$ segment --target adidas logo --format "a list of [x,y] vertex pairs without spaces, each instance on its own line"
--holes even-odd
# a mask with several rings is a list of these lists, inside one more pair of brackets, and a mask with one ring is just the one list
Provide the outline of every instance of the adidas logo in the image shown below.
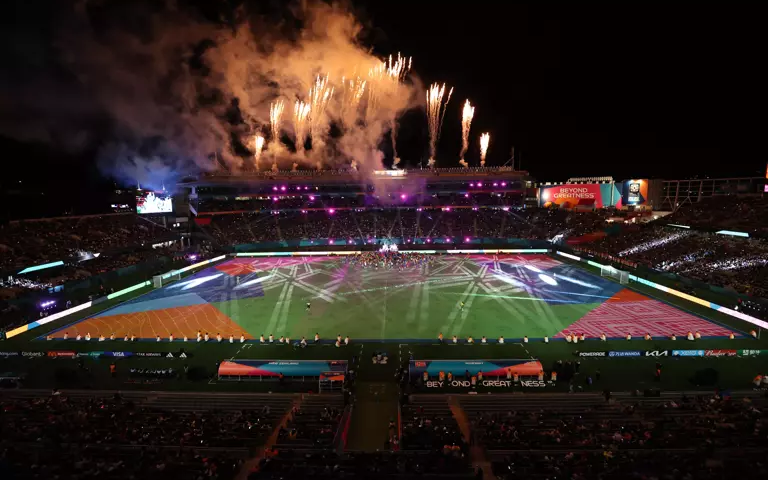
[[170,351],[166,356],[166,358],[174,358],[174,356]]

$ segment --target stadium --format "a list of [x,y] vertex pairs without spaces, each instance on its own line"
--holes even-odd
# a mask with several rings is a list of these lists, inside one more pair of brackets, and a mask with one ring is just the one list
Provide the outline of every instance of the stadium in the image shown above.
[[[87,96],[69,89],[66,103],[35,104],[33,95],[17,95],[28,103],[23,117],[0,115],[0,135],[29,139],[19,133],[27,117],[34,117],[55,162],[75,162],[67,156],[78,150],[88,166],[77,184],[57,177],[30,159],[0,181],[0,478],[397,479],[767,478],[763,454],[768,445],[768,173],[677,179],[662,159],[580,162],[553,153],[530,136],[510,128],[509,136],[529,147],[535,160],[523,169],[519,150],[507,160],[498,152],[516,144],[488,124],[493,107],[524,119],[532,137],[551,132],[539,117],[515,112],[529,90],[512,82],[510,98],[480,97],[477,116],[469,99],[456,107],[451,84],[427,83],[411,69],[411,57],[376,55],[362,42],[363,22],[344,6],[304,1],[292,11],[270,7],[213,13],[198,6],[130,6],[128,10],[90,3],[69,16],[51,13],[65,24],[77,19],[84,36],[63,37],[55,48],[78,53],[57,66],[86,86]],[[507,24],[475,29],[528,37]],[[435,13],[410,6],[437,33]],[[451,8],[449,17],[467,22],[472,13]],[[428,63],[436,47],[428,41],[421,61]],[[537,25],[526,9],[518,27]],[[104,186],[87,170],[98,163]],[[535,111],[552,99],[535,95]],[[27,168],[32,177],[10,177]]]

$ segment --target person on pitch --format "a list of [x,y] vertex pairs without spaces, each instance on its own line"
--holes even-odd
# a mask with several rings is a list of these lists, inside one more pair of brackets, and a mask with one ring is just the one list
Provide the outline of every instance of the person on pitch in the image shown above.
[[309,312],[310,312],[311,307],[311,303],[309,302],[307,302],[306,305],[306,311]]

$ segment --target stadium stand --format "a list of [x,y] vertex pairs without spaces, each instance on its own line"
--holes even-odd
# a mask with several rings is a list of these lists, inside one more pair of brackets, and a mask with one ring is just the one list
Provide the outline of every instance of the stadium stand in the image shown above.
[[734,397],[718,395],[683,397],[666,395],[655,398],[644,398],[622,395],[607,402],[598,395],[566,395],[510,396],[460,396],[460,402],[471,422],[473,439],[485,448],[491,461],[494,474],[501,479],[562,477],[567,478],[690,478],[717,478],[734,475],[740,478],[763,478],[766,474],[766,466],[759,452],[767,445],[765,425],[767,415],[765,398]]
[[136,392],[106,396],[88,392],[47,395],[43,392],[18,390],[4,393],[0,399],[0,443],[3,449],[2,467],[10,478],[232,478],[242,464],[274,429],[291,402],[290,396],[262,395],[149,394]]
[[671,214],[663,218],[665,222],[692,226],[700,228],[723,229],[747,232],[759,236],[768,235],[768,226],[764,220],[768,215],[768,198],[725,196],[718,196],[695,203],[682,205]]
[[744,238],[650,224],[627,229],[618,235],[608,236],[586,246],[586,250],[609,255],[619,260],[647,266],[660,271],[669,272],[702,281],[712,285],[728,288],[735,292],[748,294],[758,297],[768,297],[768,244],[760,239]]

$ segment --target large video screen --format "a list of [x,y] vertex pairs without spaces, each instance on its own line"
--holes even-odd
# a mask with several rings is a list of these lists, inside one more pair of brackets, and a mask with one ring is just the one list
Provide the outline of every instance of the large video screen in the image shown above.
[[171,213],[173,211],[172,198],[171,194],[146,191],[138,192],[136,199],[136,208],[138,214]]

